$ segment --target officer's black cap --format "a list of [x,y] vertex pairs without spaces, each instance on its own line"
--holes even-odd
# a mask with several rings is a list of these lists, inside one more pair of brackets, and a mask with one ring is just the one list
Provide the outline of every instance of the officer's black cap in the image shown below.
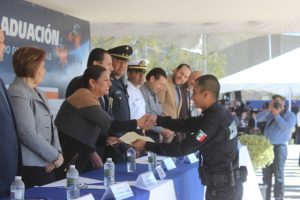
[[131,55],[133,51],[132,47],[131,47],[128,45],[123,45],[121,46],[115,47],[113,48],[108,50],[108,51],[110,54],[112,56],[118,59],[129,60],[129,56]]

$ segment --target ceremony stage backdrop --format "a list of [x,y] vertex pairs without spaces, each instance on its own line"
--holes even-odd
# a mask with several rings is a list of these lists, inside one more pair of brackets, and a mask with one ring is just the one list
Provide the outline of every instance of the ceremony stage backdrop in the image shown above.
[[17,48],[28,45],[35,46],[45,49],[47,51],[46,68],[47,71],[44,82],[40,86],[58,88],[59,90],[60,98],[64,98],[64,95],[67,85],[72,78],[82,73],[86,67],[87,58],[90,50],[90,26],[89,22],[45,8],[33,4],[28,2],[16,0],[1,0],[0,7],[0,24],[5,36],[5,40],[6,48],[3,62],[0,62],[0,76],[8,86],[12,82],[14,75],[12,64],[12,56]]

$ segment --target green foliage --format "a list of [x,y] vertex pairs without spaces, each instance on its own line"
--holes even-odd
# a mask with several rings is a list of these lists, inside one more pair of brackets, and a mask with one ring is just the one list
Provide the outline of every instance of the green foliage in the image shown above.
[[[186,63],[191,66],[193,70],[198,70],[205,71],[204,66],[204,56],[197,53],[193,53],[182,49],[182,47],[177,40],[183,40],[184,42],[184,37],[178,38],[170,38],[143,36],[125,36],[121,37],[111,36],[95,36],[91,38],[92,48],[99,47],[106,49],[108,49],[119,45],[128,44],[133,47],[133,54],[130,59],[136,59],[145,58],[150,61],[149,68],[150,69],[154,67],[161,67],[170,73],[177,66],[182,63]],[[217,53],[212,53],[206,57],[207,63],[207,73],[213,74],[219,78],[223,77],[224,75],[225,56]]]
[[264,136],[253,134],[244,134],[240,136],[239,135],[239,139],[241,143],[241,144],[246,145],[248,148],[252,163],[255,170],[264,168],[265,167],[272,163],[274,158],[273,145]]

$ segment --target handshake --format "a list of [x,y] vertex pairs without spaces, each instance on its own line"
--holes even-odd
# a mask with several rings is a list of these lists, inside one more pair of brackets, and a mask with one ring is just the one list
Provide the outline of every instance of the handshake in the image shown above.
[[152,128],[152,127],[156,125],[156,121],[157,117],[156,115],[145,114],[144,116],[139,119],[137,119],[137,126],[145,130],[148,130]]

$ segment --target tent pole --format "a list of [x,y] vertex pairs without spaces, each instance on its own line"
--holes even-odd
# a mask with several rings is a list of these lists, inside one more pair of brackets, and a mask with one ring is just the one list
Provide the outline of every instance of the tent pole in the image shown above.
[[270,33],[268,36],[268,46],[269,60],[273,59],[272,58],[272,37]]

